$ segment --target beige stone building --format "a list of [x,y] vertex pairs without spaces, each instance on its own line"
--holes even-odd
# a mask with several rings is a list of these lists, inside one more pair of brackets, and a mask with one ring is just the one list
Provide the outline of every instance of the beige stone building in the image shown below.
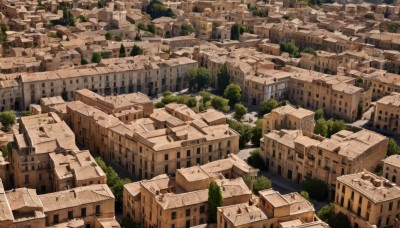
[[394,92],[380,99],[376,102],[375,111],[373,122],[373,126],[378,130],[391,133],[396,135],[400,134],[399,122],[400,120],[400,93]]
[[365,228],[376,227],[392,227],[396,223],[395,220],[399,218],[400,206],[399,202],[400,198],[400,189],[394,184],[382,177],[380,177],[370,172],[365,171],[337,177],[335,204],[335,212],[337,213],[341,212],[347,216],[353,227]]
[[313,225],[319,225],[322,227],[329,227],[315,216],[315,210],[312,204],[301,196],[299,193],[295,192],[283,195],[276,191],[271,189],[259,191],[259,199],[249,202],[234,205],[219,207],[217,213],[217,228],[234,228],[257,227],[278,227],[282,228],[295,227],[313,227]]
[[145,227],[174,227],[178,228],[196,226],[207,222],[207,209],[208,189],[211,182],[215,181],[221,188],[224,206],[248,202],[252,197],[251,191],[241,177],[247,177],[254,178],[257,174],[258,170],[252,168],[245,162],[236,156],[232,155],[226,159],[211,162],[204,165],[178,169],[175,177],[169,177],[165,174],[157,176],[152,179],[128,184],[124,186],[123,201],[123,209],[124,215],[134,220],[136,223],[141,224]]
[[388,139],[380,134],[367,130],[362,130],[355,133],[349,131],[343,130],[331,136],[331,138],[325,138],[305,131],[297,130],[279,130],[265,134],[261,144],[261,155],[269,171],[275,173],[293,181],[302,182],[306,177],[319,179],[327,184],[330,191],[330,196],[333,197],[337,177],[342,175],[355,173],[364,170],[374,171],[376,167],[386,155]]
[[[221,113],[212,109],[202,113],[196,113],[185,105],[179,104],[168,104],[165,108],[153,110],[144,94],[127,94],[115,97],[97,98],[97,102],[103,104],[105,100],[115,111],[120,101],[128,107],[134,105],[139,107],[140,113],[127,120],[116,118],[120,114],[113,111],[104,112],[94,107],[100,107],[94,100],[90,101],[91,106],[80,101],[69,102],[66,106],[67,111],[66,120],[75,134],[77,143],[82,146],[123,168],[136,177],[147,179],[165,173],[174,173],[176,169],[209,162],[223,158],[230,154],[235,154],[239,152],[238,141],[238,133],[229,128],[226,122],[226,117]],[[143,103],[134,103],[138,95]]]
[[305,70],[297,68],[292,68],[293,75],[289,85],[289,101],[296,105],[300,105],[305,108],[315,110],[322,108],[326,116],[342,119],[346,121],[352,122],[356,120],[359,110],[359,105],[364,110],[368,109],[371,103],[371,90],[365,90],[359,87],[354,86],[354,81],[351,77],[335,76],[331,76],[313,71]]
[[382,176],[399,186],[400,186],[400,155],[391,155],[383,160],[383,171]]
[[314,112],[309,110],[293,106],[289,104],[288,105],[282,106],[272,110],[271,112],[263,116],[263,129],[262,133],[263,135],[270,132],[274,130],[279,130],[284,129],[293,130],[297,129],[310,132],[313,132],[315,123],[314,118]]
[[14,130],[14,140],[12,152],[10,159],[11,169],[11,182],[18,188],[25,187],[35,189],[40,193],[45,193],[94,184],[103,184],[107,181],[104,173],[94,160],[88,151],[80,151],[75,143],[75,135],[67,125],[54,113],[48,113],[24,117],[21,117],[19,121],[19,128]]
[[[27,109],[30,104],[37,103],[41,98],[46,97],[60,96],[67,101],[73,100],[76,91],[80,89],[89,89],[100,94],[107,94],[105,95],[141,92],[150,95],[156,95],[165,91],[179,91],[188,87],[184,77],[186,71],[197,66],[197,62],[185,57],[181,57],[167,60],[163,60],[156,56],[138,56],[136,57],[129,57],[110,60],[93,67],[89,68],[65,69],[52,71],[29,73],[25,73],[19,76],[19,79],[12,79],[8,82],[4,82],[3,86],[8,88],[13,92],[10,98],[6,99],[1,107],[5,109],[12,109],[17,106],[23,109]],[[10,96],[10,92],[5,90],[1,90],[2,97]]]
[[0,209],[2,212],[0,215],[0,228],[24,228],[29,227],[33,228],[56,227],[65,227],[88,228],[86,227],[101,228],[120,227],[114,216],[114,204],[115,198],[108,186],[104,184],[80,187],[48,194],[37,195],[35,189],[23,188],[19,188],[5,192],[0,179],[0,201],[1,199]]
[[[96,221],[102,218],[108,218],[115,221],[114,216],[115,211],[114,210],[115,198],[109,187],[105,184],[98,185],[93,185],[75,188],[68,190],[51,193],[38,196],[43,205],[43,209],[46,216],[46,227],[60,223],[64,223],[69,221],[75,219],[75,222],[83,224],[79,227],[96,227],[95,224],[100,222]],[[99,227],[108,227],[106,226],[96,226]]]

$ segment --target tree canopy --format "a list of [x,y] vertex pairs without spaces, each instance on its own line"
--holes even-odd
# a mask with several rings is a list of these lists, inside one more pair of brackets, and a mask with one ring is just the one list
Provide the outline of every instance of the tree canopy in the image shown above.
[[318,179],[307,178],[303,181],[302,186],[302,190],[303,190],[309,193],[309,196],[318,200],[323,200],[327,198],[328,194],[328,188],[325,182],[322,181]]
[[280,45],[280,49],[282,52],[286,52],[290,54],[288,55],[293,58],[297,58],[300,57],[299,48],[297,47],[296,46],[294,41],[292,39],[291,41],[283,42]]
[[241,35],[245,32],[247,32],[251,33],[252,31],[252,29],[251,28],[244,25],[238,22],[236,22],[231,28],[231,40],[239,40],[240,36]]
[[119,52],[119,57],[126,57],[126,50],[123,44],[121,44]]
[[234,129],[235,131],[239,133],[239,148],[242,149],[243,149],[250,140],[252,135],[252,128],[250,125],[246,124],[233,120],[228,120],[228,124],[230,128]]
[[272,183],[269,179],[264,176],[260,176],[255,179],[252,184],[253,184],[253,193],[257,195],[259,191],[260,191],[271,188],[272,187]]
[[5,111],[0,113],[0,123],[2,124],[3,128],[5,131],[9,131],[14,123],[15,125],[16,118],[15,113],[12,111]]
[[209,87],[211,82],[211,75],[210,71],[206,68],[201,67],[199,68],[193,68],[185,72],[185,80],[187,80],[189,84],[189,90],[192,91],[198,91],[202,89],[205,89]]
[[387,152],[387,156],[395,155],[400,154],[400,148],[397,143],[394,139],[390,138],[388,142]]
[[351,227],[351,224],[347,216],[340,212],[336,215],[334,209],[334,205],[335,204],[331,203],[327,205],[326,205],[317,212],[317,216],[323,221],[329,224],[330,227],[334,228],[338,228]]
[[234,105],[235,113],[235,117],[237,120],[241,120],[243,116],[247,113],[248,110],[247,109],[243,104],[238,103]]
[[135,56],[143,54],[143,52],[142,48],[135,44],[134,45],[131,50],[130,55],[131,56]]
[[264,115],[269,113],[274,109],[278,107],[279,105],[277,101],[273,99],[263,100],[259,105],[260,107],[259,113],[259,117],[265,116]]
[[92,61],[94,63],[99,63],[101,61],[101,57],[100,53],[96,52],[94,52],[92,56],[91,62]]
[[240,85],[236,84],[229,84],[226,88],[224,92],[224,97],[228,99],[231,105],[233,105],[239,101],[240,101],[241,95],[241,89]]
[[188,35],[194,32],[195,32],[195,30],[191,24],[182,24],[181,27],[181,35],[184,36]]
[[307,47],[309,48],[305,48],[302,52],[310,54],[316,56],[317,55],[315,50],[313,48]]
[[224,112],[226,112],[230,110],[230,106],[228,104],[229,100],[223,98],[219,96],[214,96],[211,101],[211,106],[215,109]]
[[229,74],[227,69],[227,65],[225,64],[224,64],[219,71],[217,75],[218,86],[218,90],[221,92],[225,91],[226,87],[229,85],[231,76]]
[[216,223],[217,221],[217,208],[222,206],[223,204],[223,199],[221,190],[217,183],[215,181],[211,182],[211,183],[209,187],[208,194],[208,223]]
[[250,156],[246,159],[246,162],[251,166],[255,168],[257,168],[261,170],[265,170],[265,164],[262,158],[261,157],[260,152],[260,148],[257,148],[250,152]]
[[314,128],[314,133],[326,137],[330,138],[331,136],[340,131],[346,129],[346,125],[344,121],[342,120],[340,120],[330,119],[326,121],[324,118],[321,118],[317,120]]
[[259,147],[260,145],[260,140],[262,137],[262,131],[263,121],[262,119],[258,119],[256,122],[256,126],[254,128],[253,126],[252,133],[251,141],[253,145],[254,146]]
[[145,6],[145,12],[150,15],[151,18],[154,19],[161,17],[176,17],[176,14],[169,8],[165,7],[161,1],[157,0],[152,0],[146,8]]

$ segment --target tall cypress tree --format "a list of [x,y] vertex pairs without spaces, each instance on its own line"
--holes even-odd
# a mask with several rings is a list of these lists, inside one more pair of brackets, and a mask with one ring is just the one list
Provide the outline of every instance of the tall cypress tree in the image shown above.
[[208,223],[216,223],[217,221],[217,208],[222,206],[223,203],[223,199],[221,189],[214,180],[210,185],[209,187],[208,198]]
[[125,48],[123,44],[121,44],[119,53],[119,57],[126,57],[126,52]]

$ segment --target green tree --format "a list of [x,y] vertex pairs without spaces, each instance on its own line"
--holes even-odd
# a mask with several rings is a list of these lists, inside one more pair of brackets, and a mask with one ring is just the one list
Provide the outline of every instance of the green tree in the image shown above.
[[315,124],[314,131],[315,134],[318,134],[322,136],[326,137],[328,133],[328,127],[326,121],[322,118],[321,118],[317,120]]
[[130,56],[134,56],[141,55],[143,52],[142,48],[141,48],[137,45],[135,44],[132,49],[130,53]]
[[188,70],[185,72],[185,80],[188,81],[189,85],[189,91],[193,91],[197,89],[197,83],[196,79],[197,75],[197,68],[193,68]]
[[79,16],[80,22],[88,22],[88,20],[85,16],[81,15]]
[[316,110],[314,117],[315,120],[318,120],[322,118],[323,120],[324,116],[324,110],[321,108],[320,108]]
[[247,143],[251,140],[252,134],[252,129],[250,125],[246,124],[233,120],[228,120],[228,123],[229,127],[239,133],[239,148],[242,149],[246,146]]
[[331,119],[327,122],[333,121],[332,122],[332,124],[330,124],[328,123],[328,132],[327,137],[330,137],[340,131],[345,129],[346,127],[346,125],[344,121],[342,120],[333,120]]
[[237,120],[241,120],[243,116],[247,113],[248,110],[247,109],[243,104],[237,103],[237,105],[236,103],[234,107],[235,113],[235,117]]
[[219,71],[217,75],[218,86],[218,90],[221,92],[225,91],[226,87],[229,85],[231,76],[230,77],[228,70],[227,71],[227,66],[228,65],[224,64]]
[[217,208],[222,206],[223,204],[223,199],[221,189],[215,181],[211,182],[211,183],[209,187],[208,196],[208,223],[216,223],[217,221]]
[[142,30],[147,31],[148,29],[147,25],[146,25],[143,23],[139,23],[137,27],[138,29]]
[[263,136],[262,135],[262,131],[263,121],[262,119],[258,119],[256,122],[256,126],[252,129],[252,136],[251,141],[253,145],[254,146],[259,147],[260,145],[260,140]]
[[5,111],[0,113],[0,123],[2,124],[3,128],[5,131],[9,131],[14,123],[15,125],[16,118],[15,113],[12,111]]
[[3,44],[4,45],[8,44],[6,43],[7,41],[7,27],[5,23],[1,22],[0,25],[1,31],[0,36],[0,40]]
[[110,51],[101,51],[100,53],[101,59],[107,59],[111,57],[112,56],[112,52]]
[[196,107],[197,105],[197,99],[194,97],[192,97],[188,99],[187,102],[187,106],[190,107]]
[[364,15],[364,17],[365,19],[374,20],[375,18],[374,14],[372,13],[368,13]]
[[334,214],[336,215],[328,221],[328,224],[333,228],[338,228],[351,227],[351,224],[347,216],[344,214],[340,212],[338,214]]
[[98,3],[98,7],[100,8],[104,8],[106,4],[105,0],[99,0]]
[[170,96],[174,94],[170,91],[166,91],[163,93],[163,97]]
[[263,117],[264,115],[269,113],[274,109],[278,107],[278,102],[276,100],[272,99],[267,99],[269,100],[263,100],[265,101],[261,102],[259,106],[260,106],[259,117]]
[[241,89],[240,85],[236,84],[229,84],[226,88],[224,92],[224,97],[228,99],[231,105],[232,105],[240,101],[241,95]]
[[202,91],[199,93],[201,97],[201,102],[204,103],[211,101],[212,98],[211,93],[203,90],[204,91]]
[[302,52],[310,54],[316,56],[317,55],[315,50],[313,48],[307,47],[309,48],[305,48]]
[[175,100],[174,96],[170,95],[170,96],[163,97],[161,101],[163,104],[167,105],[167,104],[175,102]]
[[245,27],[240,23],[236,22],[231,28],[231,40],[239,40],[241,34],[243,34],[245,30]]
[[272,183],[269,179],[264,176],[259,176],[261,177],[257,177],[253,182],[253,193],[257,195],[259,191],[260,191],[271,188],[272,187]]
[[85,65],[89,63],[88,62],[85,58],[81,58],[81,65]]
[[395,155],[400,154],[400,148],[397,143],[394,139],[390,138],[388,142],[387,152],[387,156]]
[[148,32],[155,34],[156,34],[157,29],[155,25],[153,24],[148,24],[147,26]]
[[184,36],[188,35],[194,32],[195,32],[195,30],[191,24],[182,24],[181,27],[181,35]]
[[112,38],[114,38],[114,41],[122,41],[122,40],[121,36],[116,35]]
[[94,52],[92,56],[92,60],[91,58],[92,63],[99,63],[101,60],[101,56],[98,52]]
[[335,204],[331,203],[327,205],[326,205],[320,209],[317,213],[317,216],[323,221],[327,223],[329,223],[328,222],[333,215],[334,217],[335,212],[334,211],[334,205]]
[[300,55],[298,47],[296,47],[295,42],[292,40],[287,42],[282,42],[280,45],[280,49],[282,52],[286,52],[290,54],[288,55],[293,58],[297,58],[301,56]]
[[214,96],[211,101],[211,104],[214,109],[224,112],[226,112],[230,110],[230,106],[228,104],[229,101],[228,100],[223,98],[219,96]]
[[308,192],[310,196],[311,197],[316,199],[317,200],[323,200],[327,198],[328,194],[328,188],[325,182],[321,181],[322,180],[316,179],[307,178],[303,181],[302,186],[302,190]]
[[364,110],[363,109],[363,104],[361,100],[358,105],[357,114],[357,118],[356,116],[357,120],[360,120],[362,118]]
[[301,191],[300,194],[302,197],[309,201],[310,200],[309,193],[306,191]]
[[157,0],[152,0],[149,5],[148,4],[146,8],[145,6],[145,12],[150,15],[151,18],[154,19],[161,17],[176,17],[176,15],[170,8],[166,8],[161,1]]
[[255,168],[257,168],[261,170],[265,170],[265,166],[264,161],[261,157],[260,152],[260,148],[257,148],[250,152],[250,156],[246,159],[246,162],[251,166]]
[[126,57],[126,50],[123,44],[121,44],[119,52],[119,57],[121,58],[122,57]]
[[1,146],[1,151],[4,158],[7,158],[12,152],[12,145],[13,144],[9,143],[8,144],[2,147]]
[[398,30],[400,26],[398,23],[390,22],[388,24],[388,31],[392,33],[396,33]]
[[326,205],[317,212],[317,216],[323,221],[329,224],[330,227],[335,228],[340,228],[351,227],[351,224],[347,216],[340,212],[336,215],[334,209],[334,205],[335,204],[331,203],[327,205]]
[[197,85],[197,89],[198,91],[204,88],[208,88],[210,86],[211,80],[211,74],[209,69],[202,67],[198,68],[197,71],[196,79]]
[[31,111],[23,111],[22,114],[22,116],[29,116],[33,115]]
[[283,19],[288,20],[289,20],[290,17],[289,16],[285,14],[285,15],[282,16]]
[[162,102],[158,102],[154,105],[155,107],[156,108],[162,108],[166,105]]

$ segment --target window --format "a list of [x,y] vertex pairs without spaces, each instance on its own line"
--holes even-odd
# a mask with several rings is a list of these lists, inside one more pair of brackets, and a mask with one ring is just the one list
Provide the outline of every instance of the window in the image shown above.
[[187,220],[186,223],[185,227],[188,228],[190,228],[190,220]]
[[29,184],[29,175],[25,175],[25,184]]
[[189,150],[187,150],[187,157],[190,157],[191,151]]
[[69,221],[71,219],[73,219],[73,211],[68,211],[68,217]]
[[168,173],[168,165],[165,165],[164,170],[165,173]]
[[205,206],[201,206],[200,209],[200,213],[205,213]]
[[171,218],[172,220],[176,219],[176,212],[172,212],[171,214]]
[[173,224],[172,223],[171,228],[176,228],[176,226],[177,225]]
[[199,149],[201,148],[197,148],[197,154],[199,155],[201,150]]
[[182,157],[180,156],[180,152],[177,152],[177,158],[178,158]]
[[190,209],[186,209],[186,216],[190,216],[191,212]]
[[393,202],[390,202],[389,205],[389,211],[392,211],[393,207]]
[[98,215],[102,212],[101,211],[100,205],[96,205],[96,215]]
[[164,156],[164,160],[166,160],[167,162],[168,158],[168,154],[165,154]]
[[86,217],[86,208],[81,208],[81,217]]
[[209,145],[209,152],[212,152],[212,145]]
[[187,167],[190,167],[191,165],[191,161],[187,161]]

